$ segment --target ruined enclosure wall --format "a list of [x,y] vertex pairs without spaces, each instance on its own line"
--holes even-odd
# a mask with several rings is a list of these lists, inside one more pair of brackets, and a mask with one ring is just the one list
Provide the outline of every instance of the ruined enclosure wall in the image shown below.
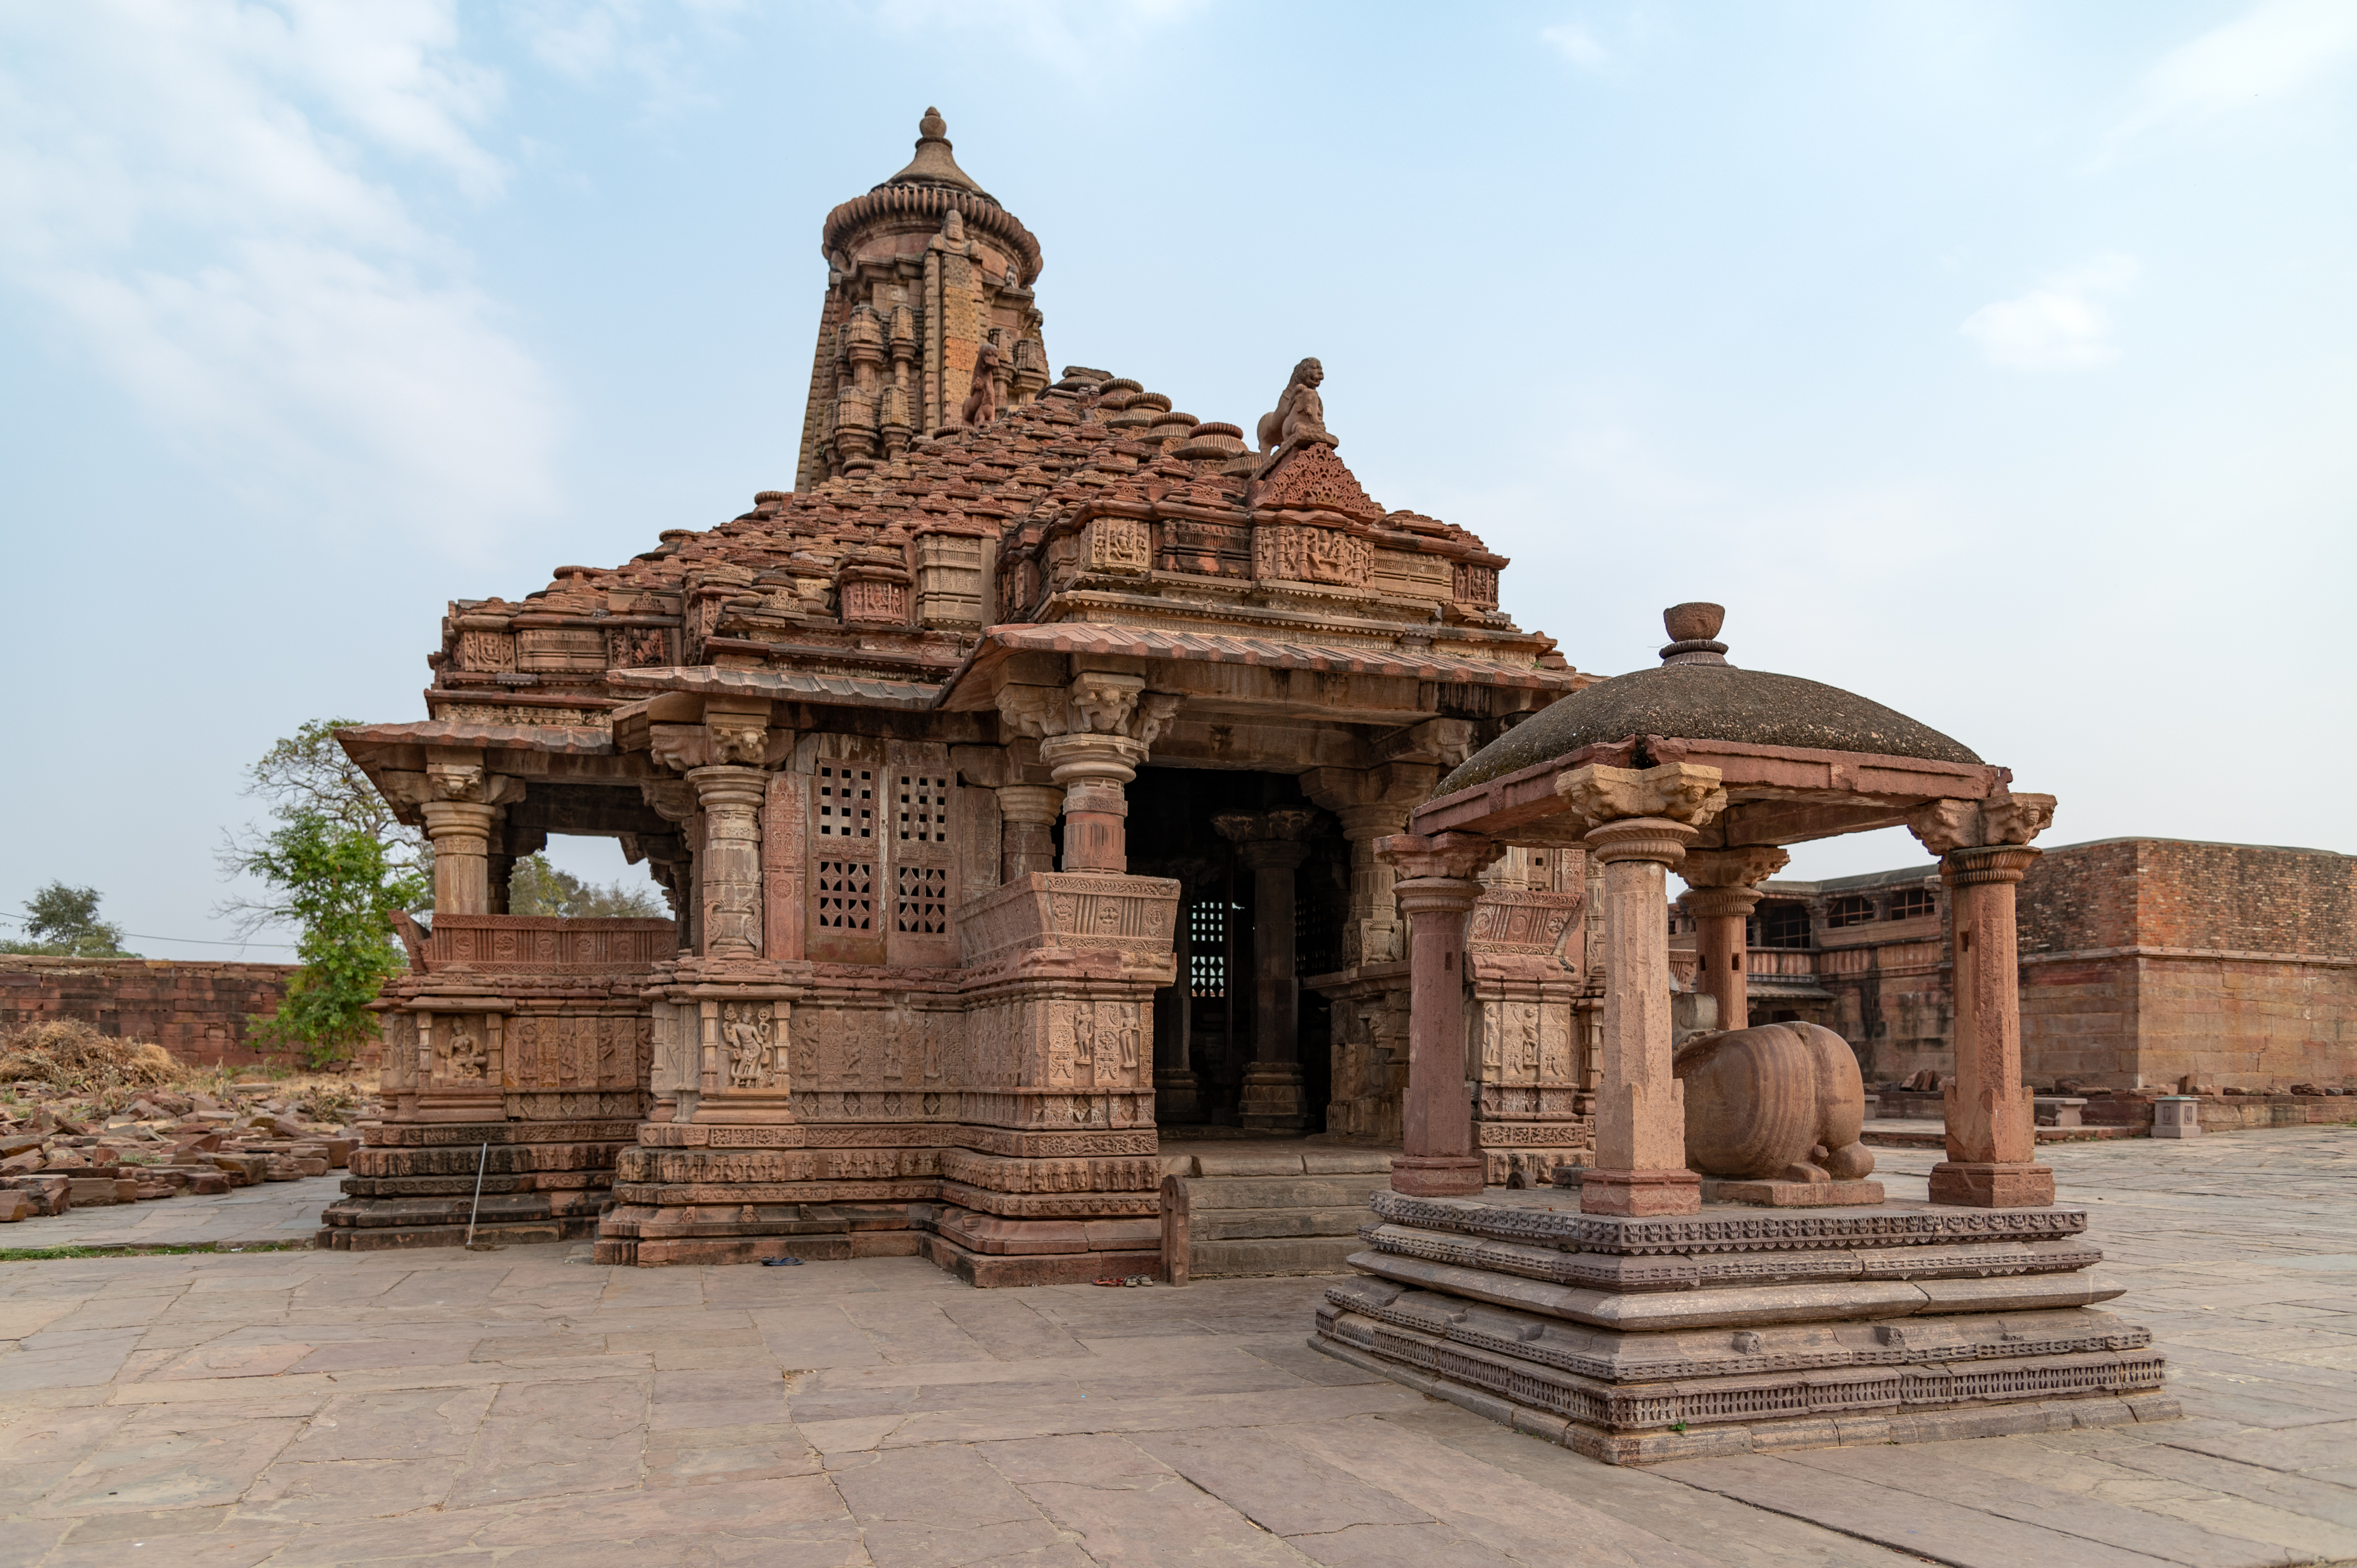
[[2136,946],[2207,951],[2348,958],[2357,953],[2357,857],[2311,850],[2134,838],[2051,849],[2029,871],[2019,890],[2020,946],[2024,955]]
[[126,959],[107,960],[0,956],[0,1028],[67,1018],[83,1019],[111,1036],[153,1042],[190,1065],[249,1066],[285,1058],[283,1053],[266,1058],[252,1048],[249,1016],[274,1015],[295,965]]

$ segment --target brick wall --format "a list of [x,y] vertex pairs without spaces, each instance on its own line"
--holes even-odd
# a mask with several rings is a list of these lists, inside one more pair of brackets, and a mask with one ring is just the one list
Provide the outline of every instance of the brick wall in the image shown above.
[[2314,850],[2147,839],[2124,839],[2051,849],[2031,868],[2019,888],[2019,930],[2023,955],[2132,946],[2347,958],[2357,956],[2357,857]]
[[294,965],[139,960],[90,960],[0,955],[0,1028],[60,1018],[81,1018],[110,1035],[154,1042],[190,1064],[253,1065],[265,1059],[250,1049],[247,1016],[274,1014]]

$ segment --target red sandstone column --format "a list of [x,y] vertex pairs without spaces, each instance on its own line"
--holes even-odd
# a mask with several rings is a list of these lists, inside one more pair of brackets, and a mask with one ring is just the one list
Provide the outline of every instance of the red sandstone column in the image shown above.
[[1055,870],[1052,829],[1063,810],[1064,791],[1046,785],[1008,785],[994,790],[1001,814],[1001,884],[1011,883],[1033,872],[1048,872]]
[[439,914],[481,915],[490,913],[489,846],[490,833],[499,807],[466,800],[428,800],[422,807],[425,831],[435,851],[435,913]]
[[705,852],[700,867],[705,957],[758,959],[762,953],[762,927],[759,812],[767,795],[769,774],[759,768],[723,764],[693,768],[686,777],[695,789],[705,823]]
[[1239,858],[1255,873],[1253,942],[1254,963],[1254,1060],[1243,1080],[1239,1114],[1244,1126],[1271,1129],[1298,1129],[1308,1125],[1298,1041],[1298,983],[1296,970],[1296,872],[1308,855],[1306,837],[1316,813],[1307,809],[1292,808],[1258,812],[1224,813],[1213,819],[1216,831],[1237,844]]
[[1419,1197],[1478,1195],[1483,1185],[1483,1162],[1475,1151],[1466,1065],[1464,942],[1467,917],[1482,890],[1475,874],[1503,854],[1505,845],[1478,835],[1446,833],[1431,837],[1405,833],[1379,840],[1375,852],[1399,874],[1393,889],[1407,922],[1411,990],[1409,1079],[1404,1106],[1405,1153],[1393,1163],[1392,1189]]
[[1580,1205],[1583,1212],[1624,1215],[1677,1215],[1698,1211],[1700,1177],[1685,1167],[1683,1092],[1674,1075],[1665,890],[1665,870],[1680,864],[1697,830],[1667,818],[1634,817],[1607,822],[1585,835],[1590,852],[1604,867],[1607,972],[1594,1165],[1584,1176]]
[[1145,743],[1116,734],[1070,734],[1044,739],[1039,748],[1055,784],[1063,789],[1063,871],[1120,873],[1126,872],[1125,786],[1133,779],[1147,751]]
[[1760,896],[1754,885],[1784,867],[1790,858],[1781,848],[1764,847],[1687,852],[1680,872],[1691,887],[1683,903],[1696,918],[1701,988],[1717,1000],[1718,1026],[1725,1031],[1748,1027],[1747,919]]
[[2041,852],[2024,843],[1952,848],[1943,858],[1943,875],[1950,890],[1953,938],[1954,1073],[1945,1089],[1946,1161],[1933,1167],[1929,1194],[1934,1203],[1991,1208],[2051,1205],[2056,1195],[2052,1169],[2037,1163],[2032,1090],[2021,1082],[2021,1044],[2015,886]]

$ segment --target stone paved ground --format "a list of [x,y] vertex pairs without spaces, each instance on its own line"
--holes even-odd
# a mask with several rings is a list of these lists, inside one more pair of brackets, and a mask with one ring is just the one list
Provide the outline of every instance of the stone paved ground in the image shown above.
[[[2357,1133],[2332,1129],[2053,1147],[2068,1196],[2089,1203],[2136,1316],[2160,1333],[2190,1420],[2147,1428],[1681,1464],[1649,1472],[1606,1468],[1317,1356],[1304,1346],[1318,1280],[1212,1282],[1182,1289],[969,1291],[916,1261],[633,1272],[587,1265],[574,1247],[389,1256],[284,1252],[44,1262],[0,1265],[0,1563],[221,1566],[448,1562],[509,1568],[747,1564],[1006,1565],[1329,1563],[1340,1568],[1590,1564],[2230,1564],[2357,1560],[2357,1219],[2348,1203]],[[1899,1149],[1883,1161],[1901,1196],[1935,1155]]]
[[23,1249],[127,1245],[206,1245],[231,1247],[256,1242],[283,1244],[306,1241],[318,1232],[320,1210],[340,1194],[341,1172],[330,1176],[267,1183],[211,1197],[188,1195],[137,1203],[70,1208],[65,1214],[28,1219],[0,1229],[0,1248]]

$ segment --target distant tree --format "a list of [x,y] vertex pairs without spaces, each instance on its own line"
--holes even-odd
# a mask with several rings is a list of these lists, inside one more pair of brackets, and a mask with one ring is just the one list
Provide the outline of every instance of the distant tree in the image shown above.
[[620,882],[601,886],[591,884],[552,865],[543,854],[536,854],[515,861],[510,880],[509,910],[511,914],[576,918],[668,918],[669,911],[652,886],[630,887]]
[[26,913],[21,928],[25,936],[20,940],[0,940],[0,953],[91,958],[137,957],[122,947],[123,929],[99,918],[100,892],[91,887],[70,887],[59,881],[51,881],[22,906]]
[[431,848],[420,830],[404,824],[335,738],[351,720],[307,722],[247,768],[247,794],[267,801],[274,826],[253,825],[226,840],[220,859],[225,875],[254,876],[271,891],[265,898],[231,897],[221,908],[248,936],[266,926],[290,922],[299,928],[299,964],[275,1016],[252,1020],[260,1037],[299,1051],[316,1067],[341,1058],[376,1031],[366,1008],[386,978],[405,964],[389,918],[394,911],[431,908]]

